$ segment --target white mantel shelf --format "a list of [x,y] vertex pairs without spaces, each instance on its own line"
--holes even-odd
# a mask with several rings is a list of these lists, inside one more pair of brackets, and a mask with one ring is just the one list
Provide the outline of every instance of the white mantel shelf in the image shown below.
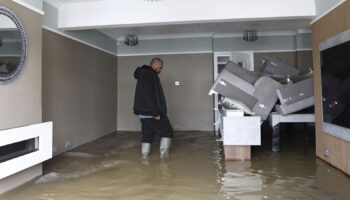
[[0,130],[0,147],[30,139],[37,138],[38,142],[37,144],[38,150],[0,163],[0,180],[26,169],[41,163],[46,160],[52,158],[52,122],[44,122],[46,123],[34,124],[32,125],[4,130]]

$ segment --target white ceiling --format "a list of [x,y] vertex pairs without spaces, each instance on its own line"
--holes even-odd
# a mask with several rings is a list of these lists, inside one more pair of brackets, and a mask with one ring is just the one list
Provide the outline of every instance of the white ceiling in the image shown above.
[[299,30],[308,30],[310,26],[311,19],[284,19],[280,20],[274,20],[252,21],[221,22],[203,23],[182,24],[172,25],[147,26],[139,27],[127,27],[115,28],[97,29],[108,36],[117,40],[119,40],[123,37],[128,34],[135,34],[140,36],[140,39],[155,38],[160,37],[160,38],[168,36],[171,37],[175,35],[189,35],[195,36],[208,35],[221,36],[219,35],[241,34],[244,30],[249,29],[256,29],[260,34],[273,34],[273,32],[277,32],[282,34],[289,32],[296,32]]
[[[138,35],[140,39],[153,38],[166,38],[167,36],[172,37],[175,35],[186,35],[190,36],[207,35],[234,34],[241,34],[246,29],[254,29],[258,30],[258,34],[264,32],[295,32],[301,29],[307,31],[310,27],[310,23],[312,19],[309,16],[304,18],[294,19],[276,19],[266,20],[242,21],[220,22],[210,22],[181,24],[161,25],[150,25],[144,26],[140,25],[132,27],[123,27],[107,28],[97,29],[106,35],[116,40],[121,40],[126,34],[134,34]],[[105,1],[103,0],[50,0],[55,1],[60,4],[61,4],[98,1]]]
[[102,1],[100,0],[55,0],[62,3],[69,3],[84,2],[99,1]]
[[87,2],[100,1],[104,1],[102,0],[42,0],[48,3],[57,7],[58,7],[64,4],[75,3]]

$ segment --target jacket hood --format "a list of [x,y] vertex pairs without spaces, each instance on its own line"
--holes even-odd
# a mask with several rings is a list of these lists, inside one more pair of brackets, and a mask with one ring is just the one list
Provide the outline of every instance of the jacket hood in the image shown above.
[[151,69],[153,72],[152,68],[150,66],[146,65],[142,65],[141,67],[137,67],[135,71],[134,72],[134,77],[135,79],[139,79],[140,78],[142,73],[146,70],[147,70]]

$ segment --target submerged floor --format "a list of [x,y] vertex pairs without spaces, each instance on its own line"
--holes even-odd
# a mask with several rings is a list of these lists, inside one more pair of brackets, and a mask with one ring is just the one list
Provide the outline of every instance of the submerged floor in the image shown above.
[[213,133],[201,132],[177,132],[173,144],[171,159],[167,161],[160,161],[158,151],[159,140],[153,144],[153,151],[148,162],[141,160],[139,153],[140,146],[139,141],[140,133],[120,133],[110,135],[61,155],[53,159],[45,164],[45,175],[19,188],[4,194],[0,199],[13,200],[39,200],[65,200],[69,199],[80,200],[108,200],[112,199],[143,200],[165,199],[182,200],[190,199],[194,200],[249,199],[348,199],[350,194],[350,179],[343,174],[316,158],[314,146],[306,143],[302,134],[291,134],[296,142],[285,144],[279,153],[272,153],[269,146],[252,148],[252,161],[247,162],[224,162],[221,143],[215,141]]

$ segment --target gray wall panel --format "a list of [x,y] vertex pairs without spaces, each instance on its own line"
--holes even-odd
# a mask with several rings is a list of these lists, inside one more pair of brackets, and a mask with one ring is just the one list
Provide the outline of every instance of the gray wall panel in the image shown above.
[[254,42],[247,42],[242,40],[242,37],[225,37],[221,38],[203,37],[161,39],[143,40],[139,40],[139,44],[137,46],[131,47],[126,46],[123,42],[119,42],[118,47],[118,56],[141,55],[149,55],[172,54],[195,53],[231,51],[280,51],[302,49],[311,49],[311,33],[297,33],[299,34],[279,35],[273,35],[259,36],[258,40]]
[[27,0],[23,1],[25,2],[40,10],[44,9],[43,8],[43,0]]
[[118,46],[118,55],[123,55],[154,54],[162,54],[166,53],[166,54],[190,52],[212,52],[212,38],[208,37],[201,37],[197,38],[181,38],[165,39],[143,40],[139,40],[139,45],[132,47],[127,46],[121,41]]
[[323,14],[338,3],[342,1],[343,0],[315,0],[316,10],[316,15],[319,16]]
[[309,33],[305,33],[301,34],[297,34],[296,37],[296,49],[306,49],[311,50],[311,34]]
[[251,51],[272,50],[270,51],[277,50],[295,50],[296,48],[296,39],[295,35],[286,35],[284,36],[261,36],[254,42],[247,42],[243,40],[242,41],[242,37],[220,38],[214,38],[214,46],[213,48],[215,52],[226,51]]
[[105,50],[114,54],[118,53],[117,52],[117,48],[116,41],[113,39],[107,36],[96,30],[92,30],[70,31],[65,31],[58,28],[58,9],[49,4],[45,2],[43,4],[43,9],[45,13],[44,17],[43,18],[43,26],[54,30],[60,33],[62,33],[72,37],[83,41],[87,43],[95,46]]

